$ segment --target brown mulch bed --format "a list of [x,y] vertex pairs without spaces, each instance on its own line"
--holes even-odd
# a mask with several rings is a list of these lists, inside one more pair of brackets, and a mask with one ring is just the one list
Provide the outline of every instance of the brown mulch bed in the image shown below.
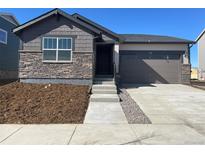
[[62,84],[30,84],[15,82],[1,86],[0,87],[0,124],[7,123],[29,124],[33,123],[37,124],[60,123],[83,123],[84,117],[88,106],[89,100],[89,87],[87,86],[66,85]]

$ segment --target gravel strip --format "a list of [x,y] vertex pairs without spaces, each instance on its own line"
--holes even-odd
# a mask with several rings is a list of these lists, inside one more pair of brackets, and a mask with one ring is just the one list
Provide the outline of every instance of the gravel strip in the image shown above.
[[151,124],[151,121],[150,120],[144,113],[137,104],[130,96],[126,90],[127,89],[121,88],[119,90],[119,96],[121,100],[120,102],[123,110],[127,119],[129,124]]

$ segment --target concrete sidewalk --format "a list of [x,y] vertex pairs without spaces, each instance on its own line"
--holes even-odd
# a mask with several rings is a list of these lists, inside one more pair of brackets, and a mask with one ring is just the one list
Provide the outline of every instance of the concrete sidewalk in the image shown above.
[[72,124],[60,124],[38,125],[14,125],[0,125],[0,144],[44,144],[42,145],[49,144],[67,145],[70,144],[108,144],[158,144],[205,144],[205,125],[195,125],[191,127],[187,125],[163,125],[151,124],[147,125],[139,124],[132,125],[128,124],[78,124],[80,125]]

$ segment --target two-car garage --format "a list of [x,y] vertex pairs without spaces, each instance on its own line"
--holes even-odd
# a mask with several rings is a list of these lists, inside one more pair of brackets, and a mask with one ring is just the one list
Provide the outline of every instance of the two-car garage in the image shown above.
[[192,41],[174,37],[166,36],[153,35],[139,34],[120,34],[121,38],[123,38],[123,42],[119,46],[119,67],[118,72],[119,70],[120,83],[124,84],[131,83],[139,84],[162,83],[164,84],[169,83],[175,84],[178,83],[188,83],[190,80],[190,59],[189,54],[190,56],[189,50],[190,46],[193,42]]
[[142,84],[151,83],[181,83],[181,53],[183,52],[175,51],[153,51],[149,50],[151,51],[120,51],[120,81],[123,83],[138,83]]

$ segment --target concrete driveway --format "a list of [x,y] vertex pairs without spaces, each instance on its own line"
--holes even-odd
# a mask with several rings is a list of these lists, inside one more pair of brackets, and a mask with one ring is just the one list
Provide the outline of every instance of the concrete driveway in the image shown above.
[[187,125],[191,127],[200,127],[199,125],[205,124],[205,91],[191,87],[186,85],[174,84],[154,84],[150,85],[132,85],[132,87],[127,87],[127,90],[130,95],[137,103],[147,116],[149,117],[153,124],[183,124]]

